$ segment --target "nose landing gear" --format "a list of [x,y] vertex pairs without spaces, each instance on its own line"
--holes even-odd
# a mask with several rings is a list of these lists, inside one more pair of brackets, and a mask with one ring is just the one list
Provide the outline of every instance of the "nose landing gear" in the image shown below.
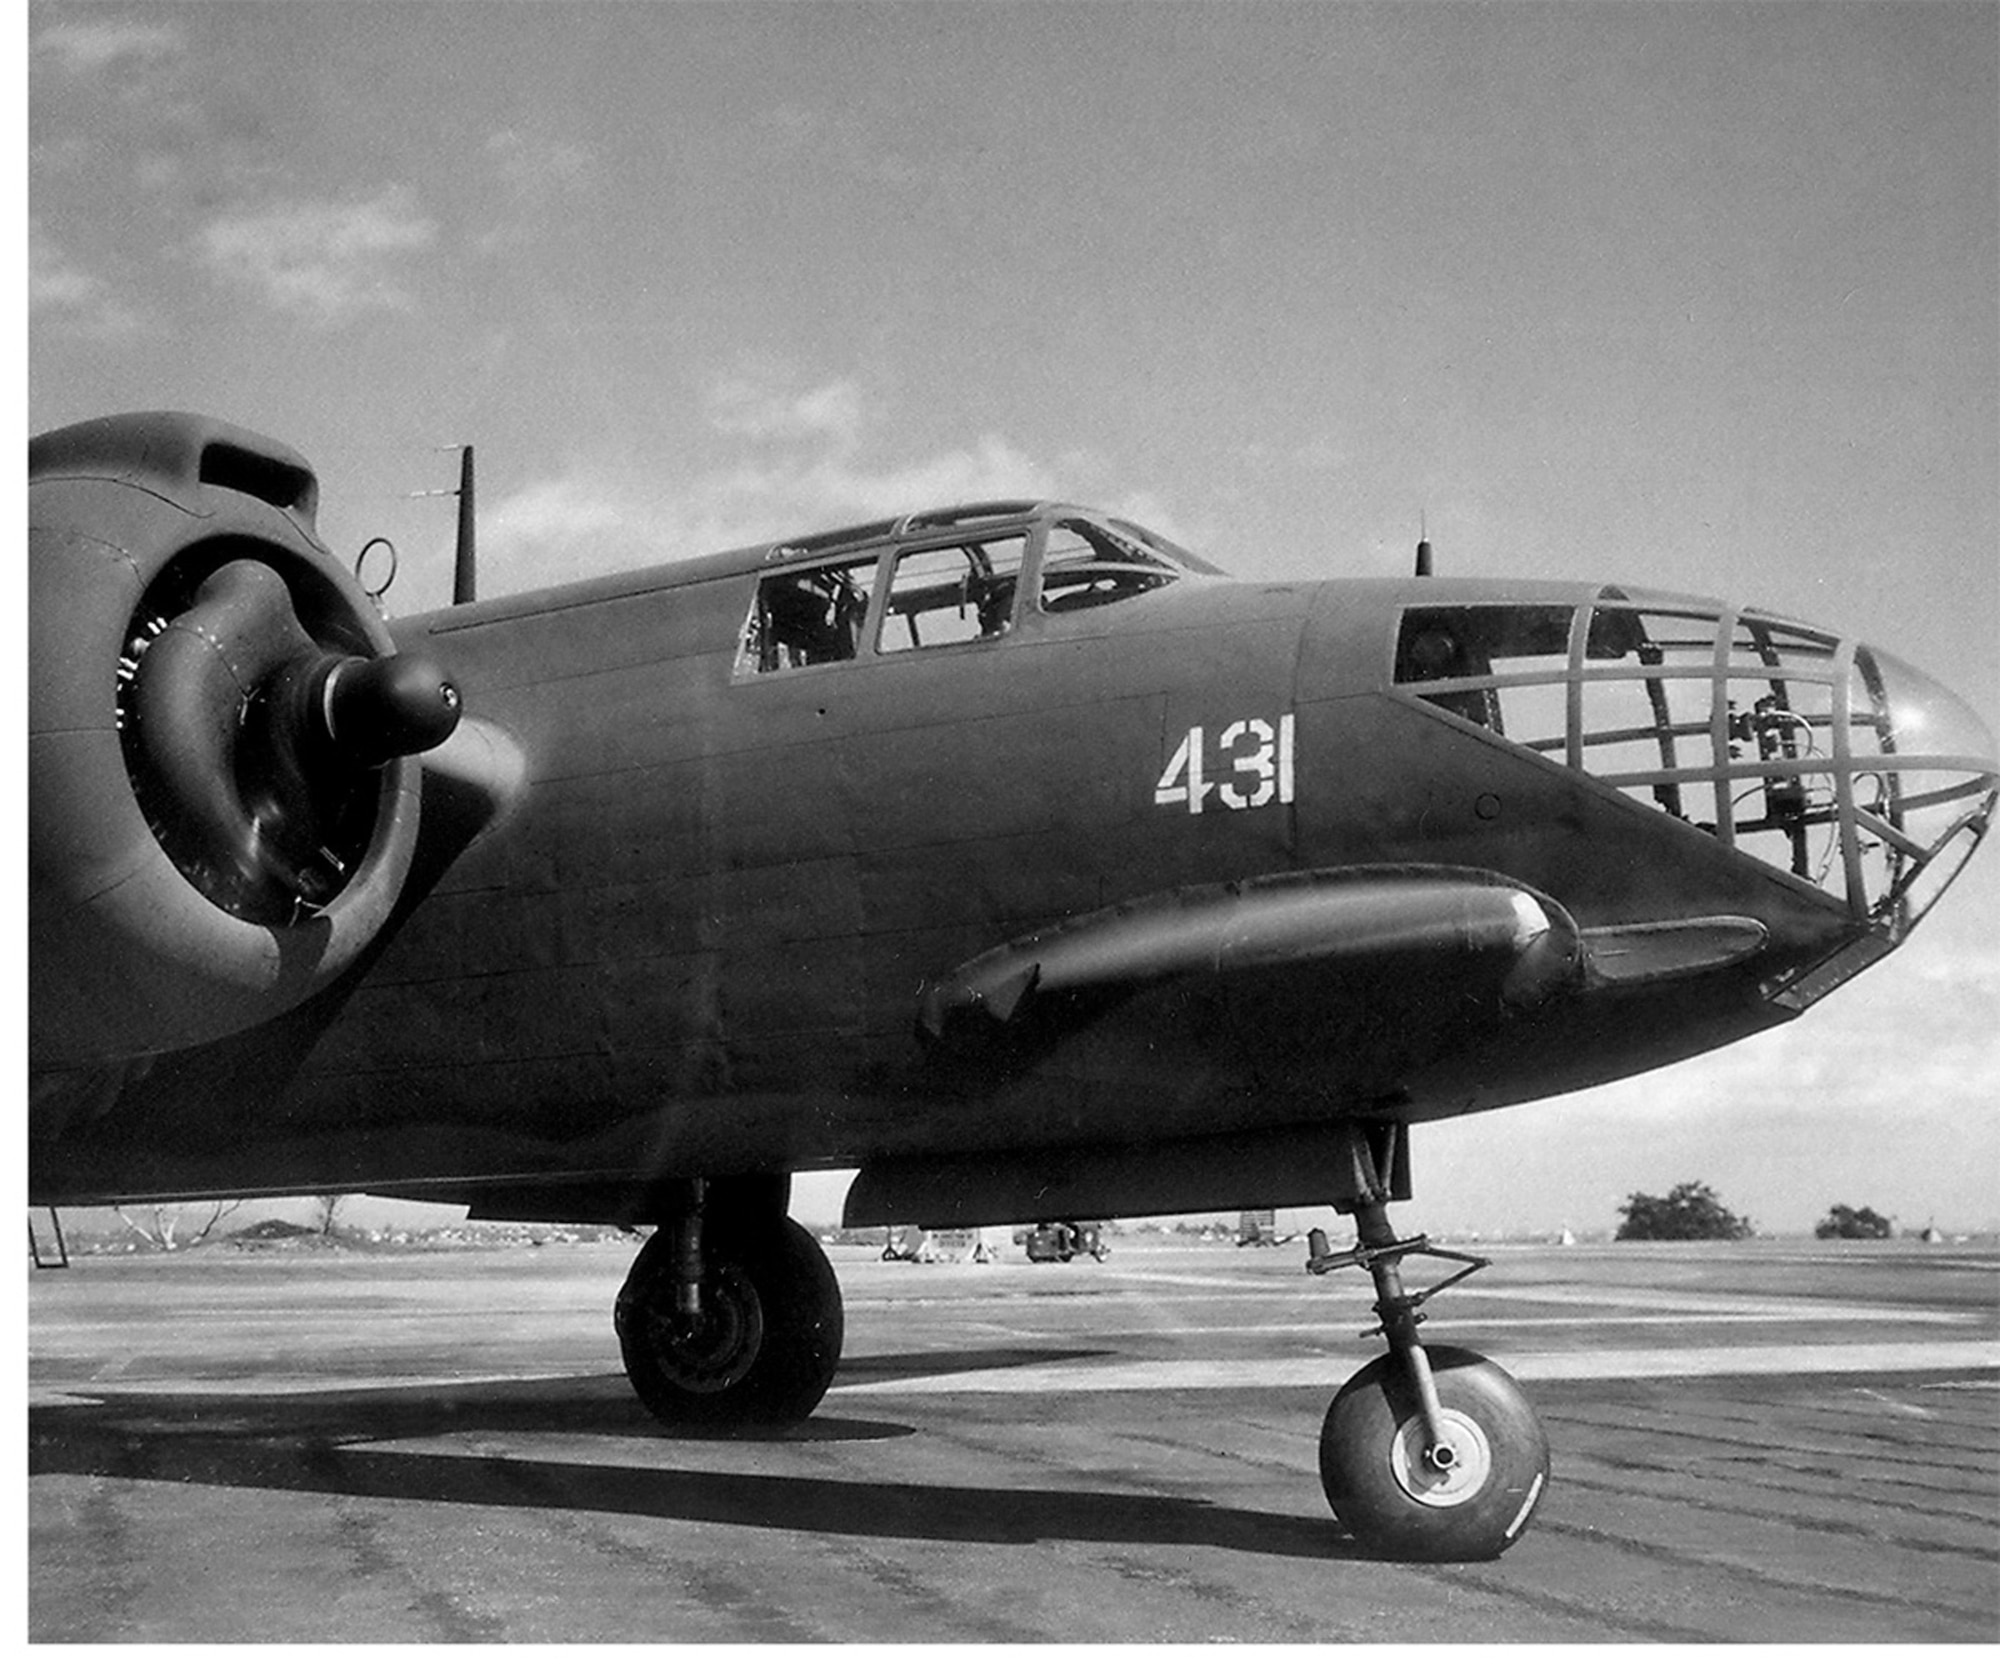
[[[1484,1259],[1431,1246],[1427,1238],[1397,1239],[1387,1219],[1385,1188],[1366,1132],[1356,1130],[1353,1197],[1335,1204],[1357,1220],[1357,1245],[1333,1254],[1323,1231],[1312,1231],[1307,1270],[1316,1275],[1347,1267],[1364,1267],[1374,1280],[1386,1353],[1355,1374],[1332,1400],[1322,1427],[1318,1456],[1323,1490],[1336,1517],[1368,1551],[1390,1558],[1418,1561],[1468,1561],[1495,1558],[1521,1536],[1540,1503],[1548,1477],[1549,1447],[1539,1421],[1516,1382],[1489,1359],[1466,1349],[1424,1346],[1417,1333],[1424,1302],[1488,1264]],[[1413,1254],[1444,1258],[1465,1266],[1428,1288],[1411,1295],[1402,1285],[1401,1262]],[[1395,1144],[1402,1134],[1396,1130],[1383,1133]]]

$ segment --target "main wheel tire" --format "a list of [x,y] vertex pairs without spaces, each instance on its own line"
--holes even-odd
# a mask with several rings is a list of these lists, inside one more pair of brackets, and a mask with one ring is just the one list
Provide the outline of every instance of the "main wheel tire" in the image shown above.
[[744,1229],[732,1225],[714,1232],[705,1248],[701,1317],[691,1324],[676,1314],[673,1302],[673,1235],[663,1227],[643,1247],[615,1303],[614,1320],[629,1381],[648,1410],[667,1426],[731,1429],[788,1427],[810,1416],[831,1382],[841,1354],[844,1327],[840,1291],[832,1269],[816,1239],[789,1218]]
[[1496,1557],[1521,1536],[1539,1506],[1548,1478],[1549,1446],[1539,1421],[1516,1382],[1493,1362],[1468,1350],[1443,1345],[1426,1350],[1457,1465],[1440,1472],[1425,1459],[1427,1440],[1416,1393],[1403,1364],[1391,1354],[1376,1359],[1351,1378],[1335,1397],[1323,1423],[1319,1453],[1322,1484],[1335,1516],[1369,1552],[1401,1560],[1434,1562],[1487,1560]]

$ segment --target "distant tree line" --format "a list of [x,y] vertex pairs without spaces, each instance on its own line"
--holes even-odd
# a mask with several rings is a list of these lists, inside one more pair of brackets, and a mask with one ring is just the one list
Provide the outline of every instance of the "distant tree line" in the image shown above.
[[1892,1221],[1867,1207],[1851,1208],[1845,1204],[1834,1204],[1824,1219],[1815,1228],[1815,1236],[1820,1239],[1887,1239],[1893,1237]]
[[1674,1241],[1703,1240],[1737,1240],[1750,1237],[1754,1231],[1750,1220],[1728,1211],[1708,1184],[1697,1181],[1679,1184],[1663,1197],[1634,1192],[1621,1208],[1622,1220],[1614,1235],[1617,1240]]
[[[1679,1184],[1663,1197],[1635,1192],[1624,1203],[1615,1239],[1641,1241],[1736,1240],[1750,1237],[1754,1231],[1751,1221],[1729,1211],[1709,1185],[1698,1181]],[[1866,1206],[1854,1207],[1838,1202],[1813,1230],[1818,1239],[1890,1239],[1894,1234],[1892,1221]]]

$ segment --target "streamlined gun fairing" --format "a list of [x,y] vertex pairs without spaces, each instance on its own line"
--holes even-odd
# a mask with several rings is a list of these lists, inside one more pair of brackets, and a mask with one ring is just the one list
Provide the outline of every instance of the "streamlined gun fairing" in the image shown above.
[[[668,1426],[798,1422],[820,1402],[841,1354],[841,1296],[824,1252],[786,1213],[793,1173],[851,1166],[850,1223],[965,1225],[1330,1203],[1357,1222],[1351,1251],[1315,1242],[1309,1268],[1367,1270],[1388,1349],[1335,1397],[1321,1432],[1320,1473],[1339,1521],[1371,1548],[1408,1559],[1492,1557],[1520,1536],[1543,1495],[1548,1445],[1519,1388],[1485,1358],[1419,1339],[1419,1304],[1479,1261],[1394,1231],[1415,1128],[1645,1071],[1787,1021],[1900,944],[1987,832],[1997,792],[1994,739],[1961,701],[1906,663],[1855,639],[1760,610],[1615,586],[1441,579],[1241,583],[1130,521],[1048,501],[969,504],[388,622],[320,543],[314,471],[287,447],[199,416],[158,413],[99,419],[30,442],[30,1194],[38,1204],[361,1191],[467,1204],[477,1216],[656,1224],[617,1300],[614,1321],[635,1390]],[[1410,1257],[1453,1263],[1436,1287],[1404,1287]]]

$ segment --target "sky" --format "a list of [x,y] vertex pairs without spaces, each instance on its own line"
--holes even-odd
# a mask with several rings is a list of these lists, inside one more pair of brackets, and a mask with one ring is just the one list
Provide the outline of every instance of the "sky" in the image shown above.
[[[767,4],[171,3],[31,6],[27,17],[28,433],[111,411],[172,406],[228,418],[296,446],[322,476],[321,533],[343,559],[383,534],[400,555],[390,612],[438,606],[450,593],[452,515],[453,445],[477,445],[483,595],[522,589],[937,502],[1053,493],[1139,516],[1245,577],[1402,573],[1421,524],[1448,573],[1625,581],[1777,608],[1867,638],[1939,677],[2000,727],[2000,9],[1993,4]],[[1417,1226],[1605,1228],[1626,1195],[1700,1178],[1763,1228],[1805,1230],[1834,1202],[1871,1205],[1909,1227],[2000,1228],[2000,856],[1987,850],[1900,954],[1779,1032],[1626,1084],[1419,1132]]]

